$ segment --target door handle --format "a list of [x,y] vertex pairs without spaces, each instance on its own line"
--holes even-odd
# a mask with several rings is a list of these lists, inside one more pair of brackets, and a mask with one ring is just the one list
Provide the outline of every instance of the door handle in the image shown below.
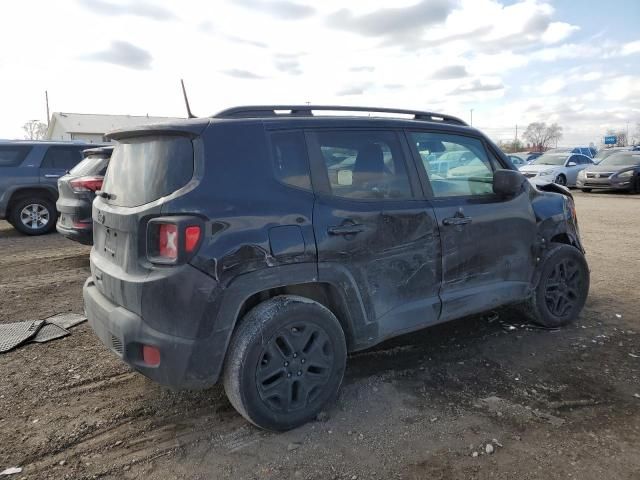
[[330,226],[327,230],[330,235],[354,235],[360,233],[364,231],[364,225],[360,224],[344,224],[339,226]]
[[44,174],[45,178],[59,178],[63,175],[57,174]]
[[456,217],[451,217],[443,219],[442,223],[446,226],[457,226],[464,225],[468,224],[472,222],[472,218],[470,217],[464,217],[454,216]]

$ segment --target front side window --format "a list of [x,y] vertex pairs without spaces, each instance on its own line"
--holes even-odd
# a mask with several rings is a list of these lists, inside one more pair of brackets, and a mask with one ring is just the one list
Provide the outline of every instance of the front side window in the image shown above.
[[0,167],[12,167],[19,166],[26,157],[32,147],[26,146],[15,145],[17,146],[0,146]]
[[296,187],[311,190],[311,185],[309,173],[308,159],[304,135],[301,131],[291,131],[289,132],[278,132],[271,135],[272,154],[273,168],[276,179],[286,184]]
[[316,139],[327,175],[331,193],[336,196],[363,200],[400,199],[412,198],[412,193],[400,142],[396,133],[385,131],[374,131],[370,132],[360,131],[327,131],[315,133]]
[[425,169],[435,197],[443,197],[493,194],[493,178],[494,166],[489,158],[482,142],[478,139],[458,135],[441,133],[412,132],[410,135],[411,141],[415,144]]

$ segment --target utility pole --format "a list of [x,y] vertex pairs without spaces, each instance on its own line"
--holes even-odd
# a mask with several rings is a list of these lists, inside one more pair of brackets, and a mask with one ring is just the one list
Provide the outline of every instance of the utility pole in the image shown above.
[[470,110],[470,125],[473,126],[473,113],[474,109],[472,107]]
[[518,126],[516,123],[515,128],[515,139],[517,143],[518,137]]
[[627,120],[626,127],[626,145],[624,146],[628,146],[629,144],[629,123]]
[[50,116],[49,107],[48,91],[46,89],[45,91],[45,97],[46,107],[47,123],[47,127],[49,127]]

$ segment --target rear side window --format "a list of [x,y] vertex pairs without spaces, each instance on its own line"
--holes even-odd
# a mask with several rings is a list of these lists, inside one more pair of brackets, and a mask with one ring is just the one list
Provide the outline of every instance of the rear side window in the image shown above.
[[339,197],[368,200],[413,198],[406,167],[406,160],[396,133],[392,132],[378,131],[367,132],[363,131],[329,131],[315,133],[321,157],[328,176],[328,181],[332,194]]
[[427,174],[435,197],[486,195],[493,194],[493,179],[494,165],[488,156],[483,144],[479,139],[459,135],[440,133],[420,133],[416,132],[410,134],[412,140],[415,144]]
[[148,136],[122,140],[116,146],[111,157],[102,190],[112,196],[106,202],[117,206],[132,207],[145,204],[172,193],[186,185],[193,178],[194,166],[194,154],[192,141],[188,137],[178,136]]
[[0,167],[12,167],[19,166],[32,148],[28,146],[23,146],[17,145],[15,146],[0,146]]
[[81,149],[74,147],[63,147],[53,146],[48,148],[40,168],[49,168],[66,170],[70,170],[82,160],[82,156]]
[[293,131],[289,132],[278,132],[271,135],[272,154],[273,168],[276,179],[283,183],[296,187],[311,190],[311,185],[309,173],[308,159],[304,135],[301,131]]
[[73,168],[70,172],[71,175],[77,176],[100,175],[104,175],[108,166],[109,158],[102,156],[88,156]]

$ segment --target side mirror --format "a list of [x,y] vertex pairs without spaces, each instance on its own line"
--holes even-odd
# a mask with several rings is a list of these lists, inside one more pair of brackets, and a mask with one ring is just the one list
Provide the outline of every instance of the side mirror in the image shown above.
[[523,184],[527,181],[525,176],[518,171],[505,169],[496,170],[493,177],[493,190],[495,194],[503,196],[516,196],[522,189]]
[[571,161],[567,163],[567,167],[573,167],[577,165],[577,163],[572,161]]

